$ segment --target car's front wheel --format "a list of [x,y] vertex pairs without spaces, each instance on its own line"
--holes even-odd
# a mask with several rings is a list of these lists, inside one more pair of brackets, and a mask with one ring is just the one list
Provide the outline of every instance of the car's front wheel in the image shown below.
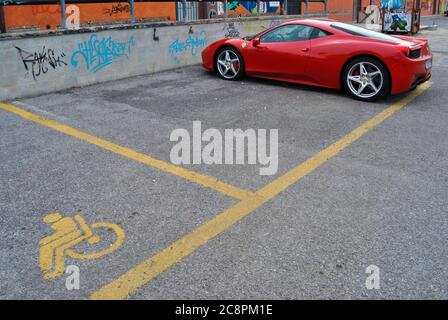
[[237,50],[233,48],[229,47],[221,48],[216,57],[217,57],[215,63],[215,68],[220,76],[224,79],[229,80],[237,80],[241,78],[244,74],[244,63],[243,59]]
[[385,96],[389,93],[391,81],[389,74],[385,66],[381,62],[376,59],[368,57],[362,57],[352,60],[346,67],[343,74],[342,80],[345,91],[355,98],[362,101],[373,101],[381,98]]

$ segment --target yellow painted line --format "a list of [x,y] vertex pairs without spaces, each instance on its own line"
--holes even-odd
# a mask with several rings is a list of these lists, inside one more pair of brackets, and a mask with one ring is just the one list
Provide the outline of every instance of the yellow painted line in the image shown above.
[[102,139],[49,119],[34,114],[14,106],[0,102],[0,109],[11,112],[23,118],[34,122],[70,136],[74,137],[125,157],[141,163],[180,177],[203,186],[214,190],[239,200],[256,197],[254,193],[223,182],[215,178],[192,171],[163,161],[141,153],[132,149],[115,144],[106,140]]
[[386,109],[351,132],[336,142],[278,178],[256,192],[261,198],[249,198],[222,212],[215,217],[148,259],[92,294],[90,299],[124,299],[173,265],[177,263],[213,238],[226,230],[246,216],[273,198],[288,187],[313,171],[332,157],[336,155],[393,114],[405,106],[415,98],[429,88],[431,84],[427,82],[419,87],[404,98]]
[[176,263],[180,261],[201,246],[230,227],[235,223],[264,203],[263,200],[254,198],[256,200],[244,200],[229,209],[224,211],[206,223],[196,229],[179,240],[173,243],[152,257],[133,268],[123,275],[105,286],[91,295],[91,299],[99,300],[108,299],[123,299],[136,290]]

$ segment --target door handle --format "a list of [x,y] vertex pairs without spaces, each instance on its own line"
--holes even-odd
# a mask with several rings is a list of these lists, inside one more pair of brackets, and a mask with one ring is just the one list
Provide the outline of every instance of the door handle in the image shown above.
[[309,48],[304,48],[300,50],[303,52],[308,52],[309,50]]

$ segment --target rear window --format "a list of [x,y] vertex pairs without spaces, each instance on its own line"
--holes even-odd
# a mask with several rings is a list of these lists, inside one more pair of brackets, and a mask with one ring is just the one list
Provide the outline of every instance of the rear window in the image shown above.
[[331,35],[331,33],[317,28],[314,28],[314,29],[311,35],[310,39],[313,40],[311,39],[321,38],[326,36]]
[[360,27],[348,24],[342,23],[333,23],[335,24],[331,24],[331,27],[353,35],[376,39],[387,41],[395,43],[397,43],[400,41],[398,39],[391,36],[386,35],[382,33],[374,31]]

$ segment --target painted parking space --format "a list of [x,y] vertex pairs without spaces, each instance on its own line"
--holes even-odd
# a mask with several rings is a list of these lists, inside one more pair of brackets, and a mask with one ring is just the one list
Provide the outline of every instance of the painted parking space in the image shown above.
[[[1,292],[3,297],[52,298],[233,298],[365,297],[371,295],[363,286],[365,265],[378,263],[388,276],[384,297],[413,297],[421,293],[429,297],[445,296],[446,292],[436,285],[444,276],[435,269],[442,261],[426,252],[429,239],[436,240],[446,227],[440,213],[443,181],[435,173],[437,169],[443,176],[443,146],[437,151],[421,141],[438,135],[443,118],[443,76],[435,70],[431,89],[426,85],[411,93],[364,105],[338,92],[252,79],[237,83],[221,81],[197,66],[9,102],[0,109],[2,160],[2,175],[6,181],[1,192],[5,222],[1,227],[6,240],[2,245]],[[259,176],[259,165],[173,165],[170,161],[170,133],[179,127],[191,131],[195,120],[201,121],[204,128],[279,128],[279,170],[275,176]],[[71,219],[99,236],[99,242],[73,234],[63,242],[75,247],[40,251],[55,231],[50,225],[65,218]],[[67,290],[67,274],[60,274],[52,280],[44,280],[50,257],[64,257],[64,266],[76,265],[81,271],[81,290]],[[435,67],[444,69],[442,52],[436,54]],[[414,257],[415,264],[409,269],[406,255]],[[428,278],[421,273],[434,275],[435,282],[418,280]],[[413,196],[428,207],[423,208],[412,201]],[[438,256],[443,256],[440,246],[434,246]],[[394,281],[404,274],[399,286]],[[381,234],[385,242],[374,235]]]
[[[236,202],[232,198],[181,178],[147,166],[65,135],[0,109],[2,133],[1,149],[8,149],[8,156],[2,159],[2,187],[1,198],[3,219],[1,227],[3,237],[1,254],[2,266],[1,272],[2,298],[67,298],[82,299],[140,262],[142,256],[151,256],[184,234]],[[80,271],[80,290],[70,290],[66,288],[67,273],[61,274],[61,261],[56,262],[56,257],[63,258],[64,267],[75,265]],[[74,224],[66,221],[81,217],[94,235],[101,237],[99,242],[91,243],[77,230],[71,229]],[[178,198],[166,197],[167,190],[181,194]],[[52,224],[65,220],[57,227]]]
[[[430,85],[420,87],[420,88],[385,110],[335,143],[254,193],[243,193],[235,186],[210,184],[208,183],[214,179],[200,175],[196,178],[192,174],[179,173],[176,168],[172,167],[168,164],[164,164],[151,158],[141,161],[145,156],[141,154],[133,154],[131,150],[87,134],[57,122],[40,117],[11,105],[3,104],[2,109],[13,113],[23,118],[70,136],[133,160],[179,176],[206,186],[230,196],[234,189],[240,197],[241,202],[227,209],[207,222],[157,253],[111,282],[93,293],[90,297],[96,299],[125,298],[150,281],[155,277],[221,233],[265,203],[271,200],[283,190],[311,172],[333,156],[358,139],[371,129],[405,106],[417,96],[426,90]],[[53,262],[44,259],[41,248],[40,263],[41,268],[44,273],[44,278],[55,278],[55,273],[45,276],[45,272]],[[56,267],[56,275],[60,277],[64,269],[59,261],[59,268]],[[58,254],[64,258],[62,249],[55,257],[55,265],[57,265]],[[62,246],[65,251],[71,248]],[[75,238],[73,246],[77,244]],[[45,237],[40,242],[45,242]]]

